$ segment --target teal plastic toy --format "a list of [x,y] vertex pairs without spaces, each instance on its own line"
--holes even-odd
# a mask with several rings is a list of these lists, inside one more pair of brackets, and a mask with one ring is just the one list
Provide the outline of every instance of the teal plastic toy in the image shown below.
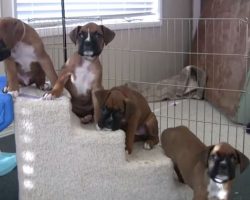
[[6,175],[8,173],[13,170],[16,166],[16,154],[14,153],[10,153],[0,152],[0,176]]

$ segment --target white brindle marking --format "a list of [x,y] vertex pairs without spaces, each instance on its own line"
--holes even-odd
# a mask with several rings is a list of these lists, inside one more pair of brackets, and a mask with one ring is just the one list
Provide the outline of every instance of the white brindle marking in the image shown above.
[[208,193],[208,198],[217,198],[218,200],[222,200],[226,199],[227,195],[228,191],[227,193],[227,190],[224,189],[223,184],[221,184],[214,182],[211,178],[207,189]]
[[75,72],[75,78],[72,74],[71,77],[71,81],[75,86],[79,95],[86,95],[87,91],[91,90],[93,79],[94,81],[95,76],[90,70],[91,64],[92,63],[87,60],[85,60],[83,64],[84,65],[78,66],[76,67]]
[[14,58],[15,62],[19,63],[21,66],[23,71],[25,72],[29,72],[30,70],[30,65],[33,61],[34,62],[38,61],[37,57],[34,51],[34,48],[30,45],[28,45],[22,42],[18,42],[15,46],[11,51],[11,56]]

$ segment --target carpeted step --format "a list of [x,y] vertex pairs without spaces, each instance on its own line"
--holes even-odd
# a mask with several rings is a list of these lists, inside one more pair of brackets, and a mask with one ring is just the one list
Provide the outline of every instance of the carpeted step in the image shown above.
[[18,167],[19,189],[19,200],[34,199],[47,199],[100,200],[108,200],[112,199],[127,200],[150,200],[154,199],[159,200],[182,200],[191,199],[191,191],[185,186],[177,182],[173,177],[173,171],[171,162],[163,153],[159,145],[150,151],[144,150],[141,143],[136,144],[132,155],[127,155],[124,149],[125,145],[124,132],[122,131],[109,132],[105,131],[96,131],[94,125],[81,125],[77,117],[72,113],[69,98],[64,97],[51,101],[44,101],[40,99],[22,97],[18,97],[15,102],[15,125],[16,143]]

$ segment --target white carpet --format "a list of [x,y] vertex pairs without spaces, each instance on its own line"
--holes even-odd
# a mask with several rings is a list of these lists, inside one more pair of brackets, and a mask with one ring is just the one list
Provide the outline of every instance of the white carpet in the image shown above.
[[187,187],[175,181],[171,162],[163,153],[159,146],[150,151],[143,150],[142,144],[136,144],[132,155],[127,156],[124,149],[124,134],[122,131],[110,132],[96,131],[92,125],[84,126],[79,124],[78,118],[72,114],[69,99],[65,97],[52,101],[44,101],[37,99],[20,97],[15,100],[15,127],[18,167],[19,187],[19,200],[40,200],[44,199],[49,200],[113,200],[191,200],[191,190]]

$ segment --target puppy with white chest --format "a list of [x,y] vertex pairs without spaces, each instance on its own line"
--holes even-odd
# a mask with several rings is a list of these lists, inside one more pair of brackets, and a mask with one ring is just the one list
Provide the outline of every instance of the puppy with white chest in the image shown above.
[[178,177],[179,181],[188,185],[193,189],[194,195],[193,200],[228,200],[230,194],[232,183],[238,171],[241,173],[246,169],[249,164],[249,161],[247,157],[227,143],[221,143],[210,146],[206,146],[186,127],[180,126],[175,128],[169,128],[163,131],[161,138],[162,147],[165,153],[173,162],[175,171]]
[[94,115],[95,122],[98,117],[99,113],[99,109],[94,93],[95,91],[103,89],[102,82],[102,66],[100,62],[99,57],[102,51],[104,46],[111,42],[115,36],[115,34],[113,31],[102,25],[98,25],[94,23],[89,23],[83,26],[79,26],[72,30],[69,35],[71,39],[78,47],[78,51],[68,58],[56,83],[51,92],[44,95],[44,99],[52,99],[61,95],[65,86],[71,95],[72,111],[80,118],[82,123],[88,123],[92,121]]
[[18,96],[19,84],[23,86],[27,86],[35,83],[37,87],[41,89],[46,89],[45,78],[45,74],[50,81],[53,86],[57,79],[57,75],[55,71],[51,60],[48,54],[46,52],[42,40],[34,29],[20,20],[13,18],[7,17],[5,18],[0,18],[0,61],[4,61],[5,66],[5,70],[7,78],[7,85],[6,92],[12,93],[14,96]]
[[115,87],[109,90],[102,90],[95,93],[101,109],[100,117],[98,120],[98,127],[101,129],[108,129],[114,131],[120,129],[124,130],[126,135],[126,149],[130,155],[132,151],[134,141],[145,141],[144,146],[145,149],[151,149],[159,142],[158,131],[158,123],[155,114],[151,111],[149,106],[146,100],[142,95],[135,91],[125,86],[118,86],[120,87]]

